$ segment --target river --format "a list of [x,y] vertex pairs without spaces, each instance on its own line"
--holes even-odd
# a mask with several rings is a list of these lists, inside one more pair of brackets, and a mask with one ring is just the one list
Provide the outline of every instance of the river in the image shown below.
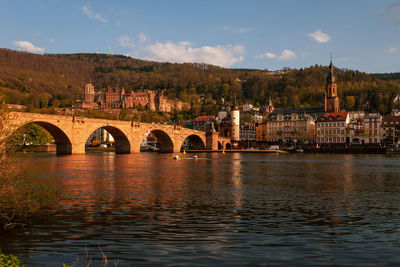
[[193,154],[182,155],[180,160],[172,160],[169,154],[147,153],[124,155],[117,155],[113,153],[90,153],[83,155],[57,156],[49,154],[30,154],[21,160],[36,174],[50,178],[64,190],[58,208],[51,216],[23,229],[2,233],[0,240],[1,252],[15,254],[28,266],[60,266],[64,263],[78,265],[89,259],[96,264],[101,260],[103,251],[109,262],[118,261],[118,266],[200,266],[343,265],[400,265],[400,156],[380,155],[280,154],[224,154],[210,153],[198,154],[198,160],[193,159]]

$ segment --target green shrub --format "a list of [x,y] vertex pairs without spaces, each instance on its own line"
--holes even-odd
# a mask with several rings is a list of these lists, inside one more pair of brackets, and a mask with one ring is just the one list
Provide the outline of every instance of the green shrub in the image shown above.
[[20,260],[15,256],[10,254],[10,255],[1,254],[0,252],[0,267],[17,267],[21,266]]

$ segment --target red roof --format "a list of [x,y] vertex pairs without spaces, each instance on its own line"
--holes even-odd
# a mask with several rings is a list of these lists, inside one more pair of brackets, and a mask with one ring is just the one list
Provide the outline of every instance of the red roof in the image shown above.
[[[337,113],[327,113],[317,119],[317,122],[326,121],[345,121],[348,115],[348,112],[341,112]],[[331,119],[328,118],[331,117]]]
[[206,115],[208,116],[199,116],[196,118],[192,120],[194,121],[207,121],[216,120],[215,116],[211,115]]
[[383,117],[382,121],[382,125],[387,124],[385,125],[397,124],[395,123],[399,124],[400,122],[400,116],[388,115],[387,115]]

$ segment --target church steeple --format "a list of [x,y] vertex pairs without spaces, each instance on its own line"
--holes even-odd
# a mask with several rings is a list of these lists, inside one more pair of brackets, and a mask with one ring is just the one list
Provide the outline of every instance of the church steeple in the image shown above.
[[266,111],[269,113],[267,114],[271,114],[274,110],[274,107],[272,102],[271,95],[269,97],[269,103],[266,109]]
[[337,92],[337,86],[335,77],[334,72],[334,67],[332,61],[332,53],[330,59],[329,71],[327,77],[326,87],[325,94],[325,111],[328,112],[335,112],[335,113],[339,112],[339,98]]
[[334,67],[332,63],[332,53],[330,59],[329,72],[327,78],[327,84],[333,84],[337,82],[335,82]]

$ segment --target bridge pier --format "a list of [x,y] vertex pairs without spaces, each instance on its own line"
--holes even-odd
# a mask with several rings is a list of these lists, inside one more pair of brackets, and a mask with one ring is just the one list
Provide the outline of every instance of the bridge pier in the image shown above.
[[56,153],[59,155],[67,155],[72,154],[72,145],[70,144],[56,144]]
[[[72,144],[72,146],[71,153],[66,153],[69,154],[85,154],[85,145],[79,144]],[[58,151],[58,146],[57,149],[57,154],[59,154]]]
[[217,132],[206,132],[206,149],[209,150],[218,150],[218,141],[219,133]]

